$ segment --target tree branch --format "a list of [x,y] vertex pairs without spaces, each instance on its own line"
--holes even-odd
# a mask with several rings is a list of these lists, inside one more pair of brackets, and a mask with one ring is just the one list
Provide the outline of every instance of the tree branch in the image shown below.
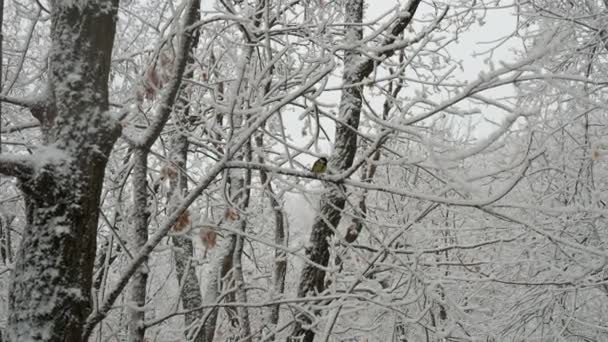
[[21,179],[27,179],[32,175],[34,171],[34,167],[32,161],[29,156],[13,155],[0,154],[0,174],[3,174],[7,176],[12,176]]
[[41,125],[37,122],[31,122],[27,123],[15,126],[5,127],[0,130],[0,133],[5,134],[12,133],[18,131],[39,127]]
[[0,94],[0,102],[8,103],[25,108],[29,109],[33,117],[39,121],[43,127],[49,127],[53,120],[55,114],[48,112],[49,106],[46,94],[42,94],[38,96],[33,96],[30,98],[18,98],[4,95]]
[[[382,43],[380,47],[388,47],[393,44],[394,44],[398,37],[412,21],[414,17],[414,15],[421,0],[411,0],[405,10],[401,12],[400,17],[394,25],[390,28],[386,38]],[[361,76],[361,79],[365,78],[372,72],[375,67],[381,63],[381,61],[392,56],[398,48],[404,48],[399,44],[393,48],[384,49],[380,52],[379,52],[375,58],[366,58],[357,68],[357,74]],[[443,17],[447,11],[447,7],[443,14],[440,18],[444,18]]]
[[197,28],[193,26],[196,22],[198,18],[198,11],[200,0],[192,0],[186,13],[186,17],[183,26],[183,34],[180,40],[181,41],[173,70],[173,76],[167,86],[167,90],[163,93],[157,114],[154,120],[138,142],[138,145],[148,151],[152,145],[156,140],[162,131],[171,114],[179,92],[182,82],[187,63],[188,57],[194,38],[194,32]]
[[180,205],[176,207],[172,214],[168,216],[165,222],[141,249],[134,259],[125,269],[122,275],[113,288],[109,291],[102,305],[94,312],[89,315],[83,328],[82,340],[86,340],[91,333],[93,328],[105,317],[137,268],[143,263],[143,261],[160,242],[173,226],[175,222],[184,210],[190,206],[225,168],[228,161],[250,138],[254,133],[258,129],[272,116],[279,112],[278,111],[303,93],[311,88],[335,69],[335,65],[330,59],[320,71],[298,89],[291,93],[286,95],[281,101],[270,108],[264,113],[259,115],[255,122],[235,136],[235,140],[222,159],[217,162],[206,174],[200,182],[184,199]]
[[35,107],[35,106],[38,101],[30,99],[20,98],[13,97],[0,94],[0,101],[3,102],[26,108],[31,108]]

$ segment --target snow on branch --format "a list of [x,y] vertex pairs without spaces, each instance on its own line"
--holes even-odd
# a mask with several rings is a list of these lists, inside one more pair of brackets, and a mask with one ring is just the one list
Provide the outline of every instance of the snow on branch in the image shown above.
[[33,117],[39,121],[43,125],[48,123],[52,117],[48,110],[47,94],[45,93],[39,95],[35,95],[27,98],[18,98],[0,94],[0,102],[8,103],[10,104],[29,109]]
[[222,159],[215,164],[212,168],[208,170],[205,176],[195,188],[189,193],[152,237],[145,244],[127,267],[122,275],[113,288],[109,291],[107,296],[99,308],[88,317],[84,326],[82,336],[85,341],[92,332],[93,328],[105,317],[112,308],[115,301],[123,291],[132,276],[145,259],[167,234],[181,214],[202,194],[213,181],[227,166],[228,161],[271,116],[276,115],[278,111],[303,93],[307,91],[334,70],[335,64],[330,60],[325,67],[316,73],[310,80],[294,91],[283,98],[283,100],[271,107],[264,113],[260,115],[251,125],[235,136],[235,140]]
[[0,133],[4,134],[11,133],[15,132],[39,127],[41,125],[37,122],[31,122],[23,124],[6,127],[3,127],[0,131]]
[[[376,65],[380,63],[381,60],[391,57],[397,49],[405,47],[403,44],[395,44],[397,38],[411,22],[421,0],[412,0],[400,14],[395,24],[387,31],[387,36],[381,45],[380,50],[374,58],[368,58],[361,62],[356,69],[359,76],[362,79],[368,76],[373,70]],[[446,9],[437,21],[431,27],[435,27],[440,20],[444,17],[447,11],[447,7]],[[395,48],[385,48],[393,46]]]
[[70,158],[64,151],[53,146],[41,146],[36,149],[32,155],[0,154],[0,174],[16,177],[20,179],[27,179],[31,177],[37,172],[45,167],[61,165]]
[[18,98],[4,95],[0,94],[0,102],[3,102],[26,108],[32,109],[33,108],[40,105],[40,99],[36,98]]
[[200,195],[213,181],[218,174],[223,170],[228,156],[226,156],[212,168],[198,186],[194,189],[189,194],[180,205],[176,206],[174,211],[157,231],[145,244],[134,257],[133,261],[127,266],[123,274],[112,289],[108,293],[100,307],[88,317],[84,326],[83,331],[82,339],[86,341],[93,329],[107,314],[111,310],[114,303],[128,283],[131,277],[151,252],[160,242],[166,235],[180,216]]
[[30,156],[18,155],[14,155],[0,154],[0,173],[5,175],[15,177],[21,179],[26,179],[30,177],[34,172],[35,167],[33,162]]
[[195,2],[201,0],[192,0],[189,4],[182,30],[182,35],[180,38],[180,43],[173,71],[173,76],[168,84],[167,90],[163,93],[157,114],[154,120],[139,142],[140,146],[147,150],[151,147],[155,140],[157,139],[169,118],[172,111],[180,88],[182,83],[183,77],[187,62],[187,57],[191,47],[193,39],[193,25],[197,19],[198,7]]
[[231,161],[225,164],[227,168],[239,168],[260,170],[264,170],[271,173],[302,178],[320,179],[320,180],[332,183],[349,185],[358,188],[374,191],[382,192],[431,202],[464,207],[473,207],[477,208],[487,206],[497,202],[507,195],[523,178],[531,163],[536,159],[542,155],[545,151],[541,151],[527,157],[523,160],[519,170],[500,188],[487,197],[468,200],[447,198],[442,195],[433,195],[396,188],[388,185],[376,184],[348,179],[349,172],[335,175],[317,174],[272,166],[253,162]]

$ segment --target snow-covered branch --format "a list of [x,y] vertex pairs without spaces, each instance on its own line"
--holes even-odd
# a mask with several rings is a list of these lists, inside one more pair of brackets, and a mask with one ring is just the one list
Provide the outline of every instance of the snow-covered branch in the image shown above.
[[30,177],[34,172],[34,164],[30,156],[0,154],[0,173],[5,175],[15,177],[21,179],[26,179]]
[[189,53],[191,49],[194,34],[192,25],[197,21],[198,15],[198,7],[197,3],[201,0],[191,0],[188,6],[182,29],[182,34],[180,38],[180,43],[171,78],[161,98],[157,113],[150,126],[138,141],[138,145],[147,150],[149,149],[156,140],[167,122],[173,109],[179,91],[181,87],[187,63]]
[[[395,44],[396,40],[410,24],[413,19],[421,0],[410,0],[403,10],[401,10],[399,17],[395,24],[386,32],[386,37],[378,49],[379,49],[375,58],[369,58],[361,62],[355,69],[357,74],[362,76],[361,79],[362,79],[370,75],[376,65],[380,63],[380,61],[393,56],[397,50],[406,47],[410,41],[406,41]],[[447,12],[447,7],[439,18],[432,26],[433,27],[444,17]]]
[[3,127],[0,131],[1,134],[11,133],[28,129],[40,127],[40,124],[36,122],[29,122],[31,123],[26,123],[24,124],[6,127]]
[[0,94],[0,101],[3,102],[26,108],[33,108],[38,102],[38,101],[34,99],[22,98],[18,98],[4,95]]
[[281,108],[306,91],[332,71],[334,67],[334,63],[328,63],[326,67],[317,72],[314,76],[300,87],[289,94],[281,101],[268,109],[265,113],[261,114],[250,126],[244,129],[235,136],[230,149],[226,153],[223,158],[216,163],[213,167],[209,169],[204,177],[200,182],[184,199],[167,218],[157,231],[146,243],[141,249],[134,259],[125,269],[119,280],[109,292],[104,302],[95,313],[94,312],[88,317],[83,329],[83,338],[85,339],[91,334],[92,330],[107,314],[111,309],[115,301],[128,283],[130,278],[147,257],[158,244],[167,234],[181,215],[207,188],[226,167],[229,159],[248,141],[255,131],[261,127],[269,118],[277,113]]
[[263,170],[267,172],[302,178],[317,179],[327,182],[337,184],[343,184],[371,191],[377,191],[432,202],[465,207],[483,207],[495,203],[505,196],[521,181],[531,162],[541,156],[543,152],[539,152],[525,160],[517,173],[492,195],[485,198],[481,198],[472,200],[454,199],[441,196],[415,192],[397,188],[391,186],[353,180],[347,178],[348,174],[328,175],[322,174],[318,175],[307,171],[298,171],[290,169],[277,167],[251,162],[232,161],[225,164],[227,168],[237,168]]

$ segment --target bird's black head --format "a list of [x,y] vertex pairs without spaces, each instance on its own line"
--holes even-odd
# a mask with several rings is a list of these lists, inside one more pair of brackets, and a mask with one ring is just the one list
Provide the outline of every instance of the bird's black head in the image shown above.
[[327,163],[328,160],[326,159],[328,158],[322,157],[318,159],[320,160],[318,161],[321,161],[323,163]]

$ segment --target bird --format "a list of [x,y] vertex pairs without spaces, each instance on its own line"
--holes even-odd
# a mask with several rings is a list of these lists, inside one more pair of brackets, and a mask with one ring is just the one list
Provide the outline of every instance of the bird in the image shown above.
[[323,157],[320,157],[313,165],[311,171],[316,174],[322,174],[326,172],[327,168],[327,158]]

